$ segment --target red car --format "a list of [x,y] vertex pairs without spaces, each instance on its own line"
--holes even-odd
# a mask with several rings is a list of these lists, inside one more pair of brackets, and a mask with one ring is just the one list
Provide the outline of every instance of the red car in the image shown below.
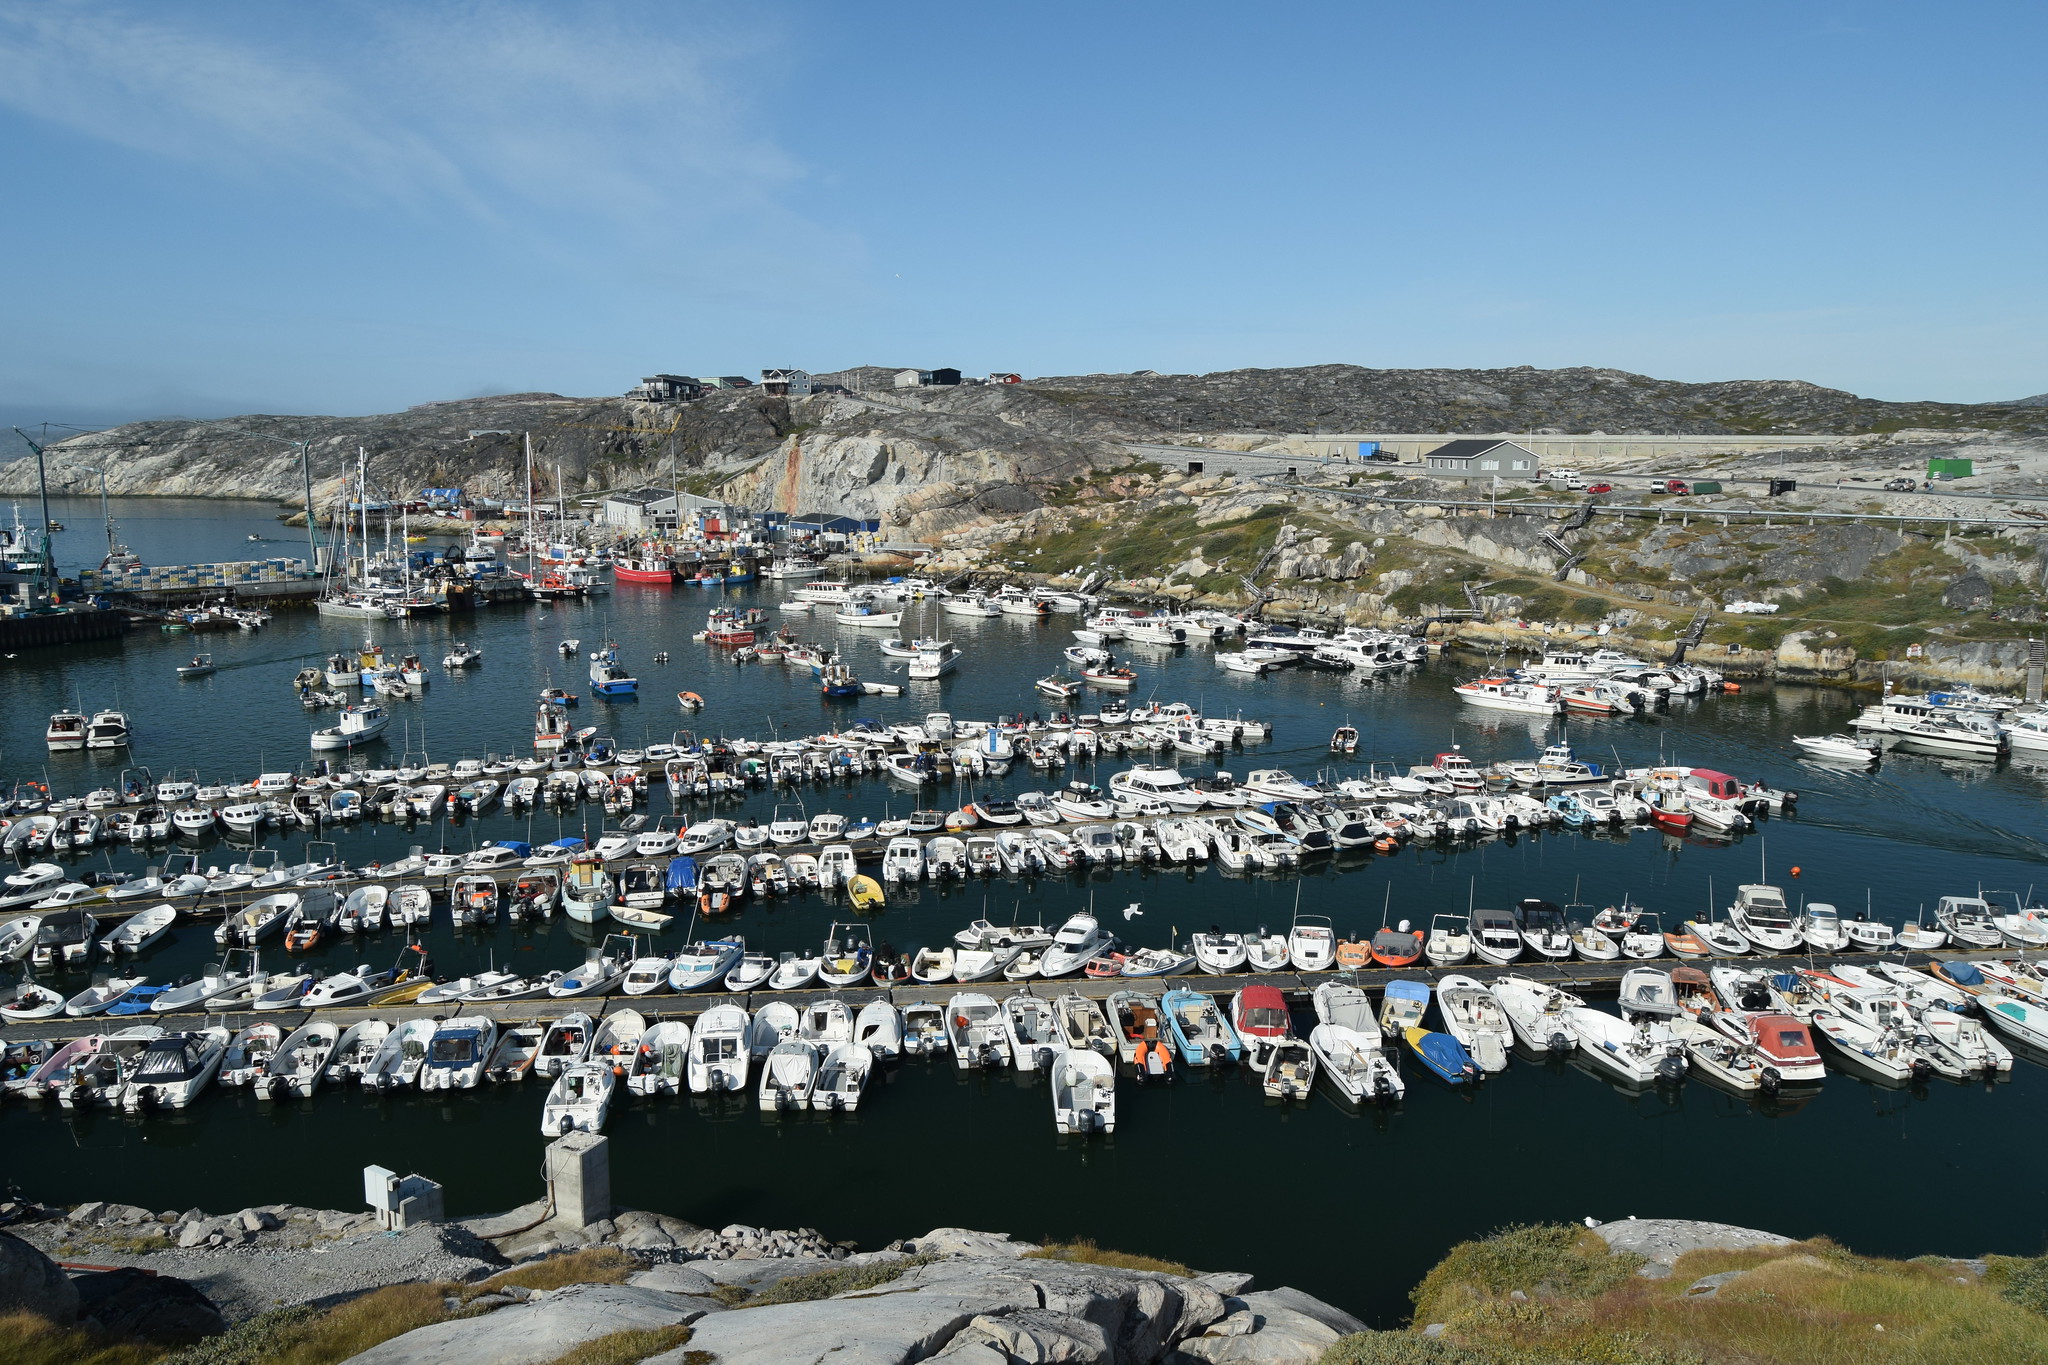
[[1585,490],[1588,494],[1603,494],[1613,492],[1612,485],[1606,482],[1597,482],[1587,486]]

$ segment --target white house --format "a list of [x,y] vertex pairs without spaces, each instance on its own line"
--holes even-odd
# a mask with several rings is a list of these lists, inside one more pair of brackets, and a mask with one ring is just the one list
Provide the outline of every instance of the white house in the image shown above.
[[810,373],[800,369],[762,369],[760,386],[766,394],[797,397],[810,395],[813,391],[813,381]]

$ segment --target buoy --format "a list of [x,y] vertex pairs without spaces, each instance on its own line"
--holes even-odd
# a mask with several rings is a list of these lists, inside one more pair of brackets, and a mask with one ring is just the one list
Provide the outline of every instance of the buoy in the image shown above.
[[1795,865],[1789,869],[1789,875],[1795,878],[1801,876],[1801,868]]

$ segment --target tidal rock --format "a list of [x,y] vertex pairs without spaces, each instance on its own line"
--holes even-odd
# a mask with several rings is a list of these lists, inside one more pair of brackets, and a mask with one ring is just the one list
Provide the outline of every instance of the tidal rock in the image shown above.
[[486,1326],[469,1319],[437,1323],[398,1336],[352,1358],[351,1365],[536,1365],[553,1360],[588,1341],[615,1332],[673,1326],[689,1322],[698,1314],[664,1293],[627,1286],[579,1285],[492,1311]]
[[249,1208],[242,1211],[238,1216],[241,1227],[251,1233],[273,1230],[282,1226],[282,1220],[269,1210],[256,1208]]
[[105,1201],[89,1201],[70,1210],[67,1216],[70,1221],[88,1224],[98,1224],[110,1207]]
[[76,1318],[79,1300],[78,1290],[56,1263],[33,1246],[10,1234],[0,1232],[0,1313],[24,1311],[36,1314],[59,1324],[69,1324]]
[[75,1281],[81,1318],[114,1335],[139,1338],[162,1345],[183,1345],[226,1330],[227,1322],[215,1304],[192,1284],[174,1276],[149,1274],[140,1269],[125,1268],[79,1276]]

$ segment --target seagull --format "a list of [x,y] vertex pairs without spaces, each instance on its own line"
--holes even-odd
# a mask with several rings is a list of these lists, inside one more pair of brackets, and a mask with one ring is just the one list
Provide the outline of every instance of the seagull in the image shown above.
[[1590,1229],[1599,1226],[1598,1220],[1591,1216],[1586,1216],[1584,1219],[1585,1226]]
[[1133,903],[1124,908],[1123,914],[1127,921],[1135,917],[1144,914],[1138,903]]

